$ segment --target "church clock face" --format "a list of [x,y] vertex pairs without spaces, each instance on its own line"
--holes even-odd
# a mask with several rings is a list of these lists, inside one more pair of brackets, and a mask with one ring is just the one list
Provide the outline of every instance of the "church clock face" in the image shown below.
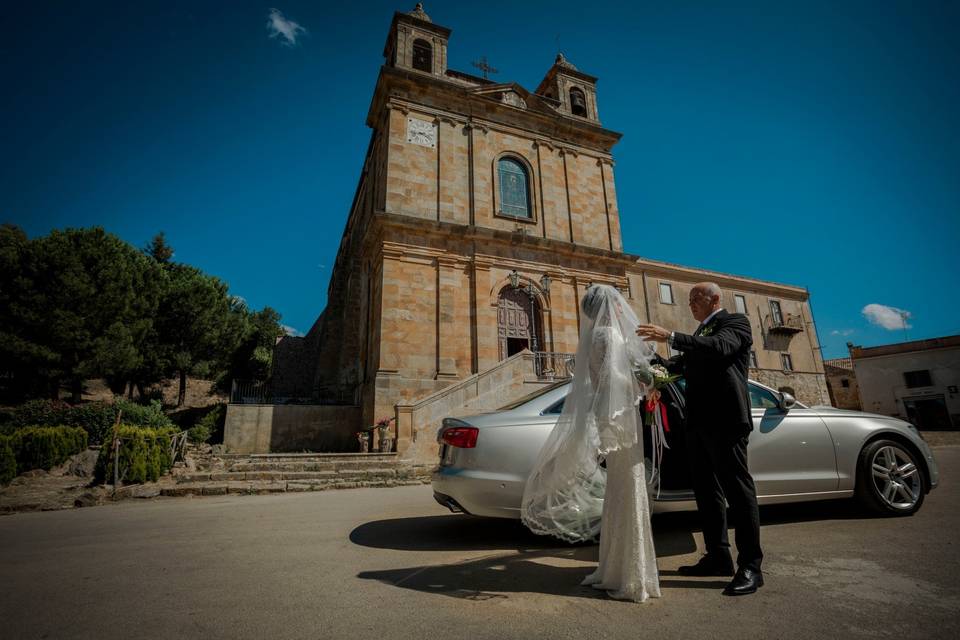
[[431,148],[435,147],[436,143],[436,126],[432,123],[410,117],[407,121],[407,142]]

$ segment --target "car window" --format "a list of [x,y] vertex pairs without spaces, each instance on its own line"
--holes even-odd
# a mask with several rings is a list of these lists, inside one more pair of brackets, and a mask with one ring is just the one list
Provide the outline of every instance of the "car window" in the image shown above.
[[561,414],[563,409],[565,398],[543,411],[543,415],[557,415]]
[[749,384],[749,391],[751,403],[751,407],[765,409],[778,407],[777,399],[774,393],[753,384]]

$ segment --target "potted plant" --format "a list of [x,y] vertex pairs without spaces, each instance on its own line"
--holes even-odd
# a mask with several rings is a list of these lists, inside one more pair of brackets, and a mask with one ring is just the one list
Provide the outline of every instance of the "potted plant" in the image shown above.
[[383,417],[373,426],[377,430],[379,441],[378,449],[380,453],[388,453],[392,451],[393,445],[393,438],[390,429],[390,424],[394,421],[394,417]]
[[370,442],[367,431],[357,431],[355,435],[359,443],[359,453],[368,453],[370,446]]

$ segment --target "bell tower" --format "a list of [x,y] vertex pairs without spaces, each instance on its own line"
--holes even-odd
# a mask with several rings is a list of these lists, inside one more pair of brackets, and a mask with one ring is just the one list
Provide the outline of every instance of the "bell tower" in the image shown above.
[[387,66],[420,72],[437,77],[444,77],[447,70],[447,45],[451,30],[434,24],[423,8],[422,3],[417,3],[414,10],[406,13],[395,12],[383,52]]
[[547,97],[556,103],[559,111],[566,115],[587,120],[599,124],[599,118],[596,99],[596,88],[597,78],[581,72],[559,52],[554,63],[536,90],[537,94]]

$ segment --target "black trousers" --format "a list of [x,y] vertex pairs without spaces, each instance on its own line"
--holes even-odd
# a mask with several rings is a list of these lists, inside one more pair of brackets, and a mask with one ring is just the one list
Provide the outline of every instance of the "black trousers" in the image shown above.
[[688,456],[693,476],[695,495],[707,554],[716,553],[721,556],[731,556],[727,530],[727,504],[734,529],[738,553],[737,566],[759,571],[762,560],[759,531],[759,517],[755,485],[747,465],[747,435],[717,433],[717,429],[687,429]]

